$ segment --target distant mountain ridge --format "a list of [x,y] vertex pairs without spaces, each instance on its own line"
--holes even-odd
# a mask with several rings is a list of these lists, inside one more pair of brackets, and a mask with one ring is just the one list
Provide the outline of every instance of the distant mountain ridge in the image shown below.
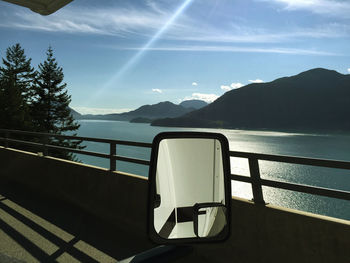
[[200,100],[186,100],[182,102],[178,105],[185,107],[186,108],[190,108],[199,109],[204,107],[208,105],[209,104],[204,101]]
[[76,119],[88,119],[107,120],[126,121],[130,121],[135,120],[137,123],[143,120],[146,122],[150,122],[155,119],[171,117],[170,118],[181,116],[191,111],[195,110],[195,108],[191,108],[180,106],[182,105],[177,105],[168,101],[164,101],[166,102],[161,102],[156,104],[150,105],[146,105],[142,106],[135,110],[123,113],[118,113],[98,115],[86,114],[88,115],[82,115],[76,112],[72,112]]
[[155,118],[161,118],[162,116],[171,117],[175,117],[180,116],[193,110],[194,109],[191,109],[185,108],[179,105],[174,104],[168,101],[164,102],[162,102],[152,105],[146,105],[142,106],[136,110],[125,113],[122,113],[121,116],[134,117]]
[[69,108],[74,119],[78,119],[81,118],[82,115],[73,109],[71,108]]
[[350,75],[344,75],[332,70],[318,68],[306,71],[294,76],[280,78],[268,83],[256,83],[250,84],[241,88],[229,91],[212,103],[205,107],[191,112],[177,118],[170,118],[155,120],[151,125],[158,126],[185,127],[203,127],[253,129],[310,129],[333,130],[350,130]]

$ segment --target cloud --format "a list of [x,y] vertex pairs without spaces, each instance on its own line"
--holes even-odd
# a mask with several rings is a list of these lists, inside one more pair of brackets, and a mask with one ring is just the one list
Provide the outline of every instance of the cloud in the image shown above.
[[308,28],[307,27],[299,28],[295,26],[280,31],[274,30],[270,28],[268,29],[252,27],[238,27],[225,29],[213,27],[204,31],[199,26],[195,25],[188,27],[184,27],[185,30],[181,32],[171,31],[166,35],[168,39],[190,41],[202,42],[225,43],[283,43],[291,41],[289,40],[294,40],[308,38],[328,38],[336,38],[348,36],[349,32],[346,26],[338,24],[324,24],[321,26],[315,26]]
[[183,100],[183,101],[190,100],[202,100],[208,103],[210,103],[216,100],[219,96],[215,94],[196,93],[193,93],[192,96],[186,96]]
[[67,6],[67,7],[49,16],[42,16],[27,10],[15,11],[10,15],[6,21],[1,21],[0,25],[10,27],[43,31],[73,33],[97,34],[121,36],[121,37],[137,35],[144,35],[145,31],[152,35],[157,30],[162,27],[169,18],[167,13],[161,14],[152,8],[145,8],[141,9],[121,7],[115,8],[79,8]]
[[221,85],[221,89],[225,91],[230,91],[232,88],[229,86],[225,85]]
[[240,83],[233,83],[230,85],[232,89],[235,89],[240,88],[244,86],[244,84]]
[[160,89],[159,89],[155,88],[157,89],[152,89],[152,91],[157,93],[161,93],[164,92]]
[[196,82],[192,82],[192,86],[198,86],[198,83]]
[[269,47],[270,48],[262,47],[251,47],[229,46],[223,46],[221,45],[217,46],[195,45],[189,46],[179,45],[174,46],[161,46],[145,48],[143,47],[131,47],[111,46],[108,47],[120,50],[137,50],[160,51],[188,52],[224,52],[247,53],[273,53],[291,55],[302,55],[325,56],[340,56],[343,54],[334,53],[330,52],[311,49],[304,49]]
[[225,91],[229,91],[233,89],[236,89],[241,87],[244,86],[242,83],[231,83],[231,85],[229,86],[225,85],[221,85],[221,89]]
[[[163,5],[156,1],[146,1],[145,5],[130,4],[122,6],[106,8],[98,7],[87,7],[83,8],[70,5],[49,16],[42,16],[27,10],[20,10],[16,8],[12,8],[6,11],[6,19],[1,20],[0,26],[14,28],[35,30],[40,31],[91,34],[98,34],[116,36],[124,38],[148,38],[153,37],[158,30],[162,28],[173,14],[174,10],[174,6],[169,7],[169,3]],[[291,28],[280,30],[273,30],[250,25],[247,26],[237,22],[236,23],[224,21],[220,23],[207,22],[205,25],[202,19],[182,13],[181,18],[170,25],[161,37],[163,39],[179,41],[184,41],[222,43],[279,43],[301,38],[336,38],[349,35],[349,29],[338,24],[322,25],[318,25],[311,28]],[[294,0],[259,0],[283,4],[295,8],[303,6],[302,2],[324,2],[329,3],[335,1],[325,0],[308,0],[306,1],[296,0],[294,5]],[[350,4],[337,1],[335,5],[348,7]]]
[[338,17],[340,16],[344,16],[344,18],[348,18],[350,11],[350,2],[342,0],[259,0],[266,2],[272,2],[284,5],[284,9],[293,11],[296,10],[306,10],[314,13],[332,16]]
[[111,108],[103,108],[85,107],[78,107],[72,106],[72,108],[81,114],[103,114],[120,113],[127,112],[132,110],[134,109],[124,108],[115,109]]
[[263,83],[264,81],[260,79],[256,79],[254,80],[249,80],[249,82],[254,83]]
[[146,0],[146,5],[150,7],[153,10],[159,14],[163,14],[162,15],[166,14],[163,9],[159,6],[157,1]]

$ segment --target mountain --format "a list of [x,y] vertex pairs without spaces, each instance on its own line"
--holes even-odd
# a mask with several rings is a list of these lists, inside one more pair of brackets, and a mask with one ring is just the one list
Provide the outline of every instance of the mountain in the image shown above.
[[200,100],[187,100],[182,102],[178,105],[182,106],[186,108],[190,108],[199,109],[204,107],[208,105],[209,104],[204,101]]
[[267,83],[254,83],[241,88],[229,91],[212,103],[205,107],[195,111],[186,114],[178,118],[170,118],[157,120],[151,123],[155,126],[190,127],[215,127],[249,129],[275,129],[320,130],[350,130],[350,75],[344,75],[334,71],[320,68],[316,68],[299,74],[294,76],[281,78]]
[[136,110],[125,113],[119,114],[122,116],[127,116],[127,118],[132,118],[139,117],[155,119],[156,118],[173,117],[177,117],[189,112],[193,110],[194,109],[188,109],[182,106],[174,104],[168,101],[164,102],[161,102],[157,104],[151,105],[146,105],[142,106]]
[[138,122],[142,121],[142,119],[148,122],[155,119],[171,117],[171,118],[180,116],[194,110],[193,108],[186,108],[182,106],[174,104],[168,101],[164,102],[161,102],[157,104],[150,105],[146,105],[142,106],[135,110],[124,113],[120,113],[99,115],[92,115],[90,114],[81,116],[80,119],[88,119],[109,120],[125,121],[136,120]]
[[82,115],[73,109],[71,108],[69,108],[74,119],[80,119]]
[[131,123],[150,123],[154,120],[147,118],[141,117],[137,117],[135,118],[130,120]]

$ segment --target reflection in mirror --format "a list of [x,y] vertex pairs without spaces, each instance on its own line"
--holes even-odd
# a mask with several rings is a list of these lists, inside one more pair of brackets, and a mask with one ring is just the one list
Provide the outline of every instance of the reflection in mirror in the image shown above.
[[156,170],[156,188],[153,207],[154,209],[154,227],[159,236],[166,239],[209,237],[217,236],[224,230],[227,223],[225,200],[224,171],[221,144],[219,140],[210,138],[172,138],[161,140],[159,145]]
[[194,229],[196,236],[201,238],[208,237],[214,237],[219,235],[223,231],[227,224],[226,207],[221,204],[196,204],[194,211]]

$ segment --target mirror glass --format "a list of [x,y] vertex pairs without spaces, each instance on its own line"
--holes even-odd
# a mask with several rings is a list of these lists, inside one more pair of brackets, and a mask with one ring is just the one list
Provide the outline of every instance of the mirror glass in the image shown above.
[[158,149],[155,183],[156,190],[154,191],[153,203],[154,214],[153,219],[154,228],[158,235],[166,239],[193,238],[201,238],[214,237],[219,235],[226,229],[227,221],[225,202],[224,168],[223,167],[222,146],[220,140],[209,138],[171,138],[161,140]]
[[201,238],[206,237],[214,237],[218,235],[223,231],[227,224],[226,207],[220,204],[214,205],[209,204],[209,205],[205,204],[204,203],[202,207],[199,203],[196,208],[195,205],[194,224],[194,229],[196,236]]

